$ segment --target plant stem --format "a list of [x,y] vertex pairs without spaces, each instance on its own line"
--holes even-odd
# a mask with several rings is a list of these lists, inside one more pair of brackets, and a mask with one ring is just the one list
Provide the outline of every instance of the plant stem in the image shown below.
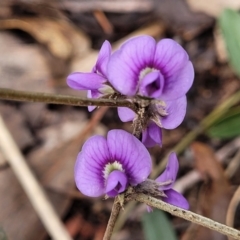
[[[156,178],[163,170],[166,166],[168,159],[169,153],[172,152],[176,152],[176,154],[180,154],[189,144],[201,134],[214,124],[217,120],[225,114],[229,109],[240,101],[240,91],[238,91],[224,102],[218,106],[207,116],[200,122],[199,126],[194,129],[187,134],[180,142],[171,149],[171,151],[166,154],[162,160],[153,170],[152,175],[151,173],[151,178]],[[127,212],[126,211],[121,213],[116,224],[116,231],[120,230],[125,222]],[[135,206],[132,202],[127,204],[131,204],[131,210]]]
[[3,88],[0,88],[0,99],[5,100],[19,101],[30,102],[40,102],[54,104],[59,104],[77,106],[100,106],[121,107],[127,107],[135,111],[136,111],[136,107],[135,107],[134,103],[124,99],[120,99],[116,100],[112,99],[94,99],[82,98],[74,96],[66,95],[61,95],[45,93],[34,92],[20,91]]
[[127,195],[127,199],[130,199],[135,200],[139,202],[145,203],[150,206],[153,207],[163,210],[170,213],[175,216],[185,219],[189,221],[203,226],[216,231],[223,234],[233,238],[236,239],[240,239],[240,231],[225,225],[217,222],[210,219],[197,214],[180,208],[169,204],[153,197],[140,193],[138,194],[134,193],[129,195],[128,190],[126,194]]
[[107,226],[103,239],[104,240],[110,240],[110,239],[112,235],[115,224],[118,216],[121,209],[121,206],[119,201],[118,196],[117,196],[114,201],[111,213]]

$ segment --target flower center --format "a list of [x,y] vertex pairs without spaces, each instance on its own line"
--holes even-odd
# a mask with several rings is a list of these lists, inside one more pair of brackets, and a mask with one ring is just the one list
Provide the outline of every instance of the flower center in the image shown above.
[[140,71],[139,77],[140,83],[142,79],[148,74],[154,71],[158,71],[158,70],[154,68],[147,67],[145,68]]
[[164,77],[158,69],[152,68],[147,67],[140,71],[139,75],[138,88],[138,94],[146,97],[155,98],[160,98],[164,88]]
[[103,175],[106,181],[107,177],[108,179],[109,174],[115,170],[120,170],[118,171],[124,172],[122,165],[122,164],[117,161],[112,162],[114,163],[109,163],[105,165],[103,172]]

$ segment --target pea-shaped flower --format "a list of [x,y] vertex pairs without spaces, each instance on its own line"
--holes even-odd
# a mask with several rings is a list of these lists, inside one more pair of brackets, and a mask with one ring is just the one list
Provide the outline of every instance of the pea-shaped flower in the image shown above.
[[135,186],[146,180],[152,169],[152,161],[149,153],[143,144],[134,136],[122,130],[110,130],[108,133],[106,138],[99,136],[94,136],[87,140],[83,146],[81,151],[78,156],[75,167],[75,181],[78,188],[85,195],[92,197],[97,197],[105,194],[110,197],[114,197],[120,193],[124,192],[129,185]]
[[[143,132],[142,140],[147,147],[151,147],[162,142],[161,129],[157,129],[157,126],[167,129],[173,129],[179,126],[183,120],[186,112],[187,101],[185,95],[193,83],[194,75],[193,67],[186,51],[176,42],[170,39],[163,39],[157,43],[151,36],[139,36],[128,40],[116,51],[111,55],[108,66],[108,80],[115,89],[123,95],[132,96],[139,95],[144,97],[158,99],[163,104],[158,106],[154,109],[157,109],[155,116],[152,120],[147,128]],[[121,120],[125,122],[133,120],[136,114],[129,109],[123,108],[118,108],[118,113]]]
[[[114,92],[112,88],[107,84],[107,64],[108,64],[111,53],[111,46],[109,42],[105,41],[102,46],[99,52],[99,54],[95,65],[90,73],[75,72],[69,75],[67,79],[67,82],[68,86],[74,89],[79,90],[88,90],[88,95],[87,93],[88,98],[99,98],[103,96],[104,94],[108,93],[112,93]],[[89,106],[88,108],[90,112],[96,108],[94,106]]]
[[156,182],[163,183],[167,183],[169,184],[164,184],[159,187],[159,190],[163,191],[165,193],[166,197],[162,198],[162,200],[170,204],[186,209],[190,208],[189,207],[188,201],[179,193],[173,189],[172,190],[174,183],[175,183],[179,167],[179,165],[178,160],[176,155],[173,151],[169,156],[168,163],[165,170],[156,180]]
[[115,51],[110,58],[108,66],[108,80],[121,94],[129,96],[134,96],[138,94],[143,96],[165,100],[172,100],[184,96],[193,83],[194,73],[193,67],[185,50],[176,42],[170,39],[163,39],[157,43],[151,36],[144,35],[142,36],[131,38],[122,45],[119,50]]

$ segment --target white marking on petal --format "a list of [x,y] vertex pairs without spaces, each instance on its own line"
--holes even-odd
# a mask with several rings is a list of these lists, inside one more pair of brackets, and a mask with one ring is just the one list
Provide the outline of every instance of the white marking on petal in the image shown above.
[[103,175],[105,179],[106,180],[109,175],[112,171],[117,170],[124,172],[125,172],[122,166],[122,164],[117,161],[114,161],[116,162],[106,164],[103,171]]
[[155,70],[157,70],[149,67],[147,67],[142,70],[141,71],[139,74],[139,79],[140,81],[149,73]]

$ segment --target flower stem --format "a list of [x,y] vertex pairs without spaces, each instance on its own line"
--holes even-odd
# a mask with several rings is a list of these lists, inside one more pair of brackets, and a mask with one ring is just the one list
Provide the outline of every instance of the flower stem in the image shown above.
[[127,107],[135,111],[136,111],[136,106],[131,102],[127,100],[123,99],[113,100],[115,99],[92,99],[76,97],[77,96],[63,95],[52,94],[46,93],[32,92],[13,90],[4,88],[0,88],[0,99],[5,100],[21,101],[28,102],[40,102],[54,104],[59,104],[77,106],[100,106],[121,107]]
[[112,235],[115,224],[118,216],[121,209],[121,206],[119,201],[118,196],[117,196],[114,201],[111,213],[107,226],[103,239],[104,240],[110,240],[110,239]]
[[217,222],[210,219],[197,214],[190,211],[185,210],[178,207],[174,206],[155,198],[141,193],[137,194],[134,193],[132,194],[126,196],[129,199],[135,200],[139,202],[145,203],[150,206],[153,207],[163,210],[170,213],[171,214],[187,220],[189,221],[203,226],[216,231],[225,235],[231,237],[235,239],[240,239],[240,231],[225,225]]

